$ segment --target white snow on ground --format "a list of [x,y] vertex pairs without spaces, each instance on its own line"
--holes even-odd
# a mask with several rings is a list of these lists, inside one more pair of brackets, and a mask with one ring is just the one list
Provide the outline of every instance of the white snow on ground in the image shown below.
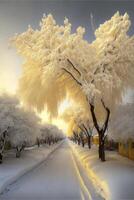
[[[55,150],[56,146],[50,147],[51,148],[44,147],[28,150],[22,154],[22,158],[18,159],[14,158],[14,155],[7,155],[7,158],[4,159],[4,163],[0,167],[0,185],[2,189],[3,185],[13,181],[17,179],[13,184],[9,185],[2,195],[0,196],[0,200],[69,200],[103,200],[98,194],[99,192],[103,196],[105,200],[134,200],[134,162],[126,158],[119,155],[115,152],[109,151],[106,152],[106,162],[101,162],[98,158],[97,149],[93,146],[91,150],[88,149],[88,147],[83,148],[70,142],[66,140]],[[27,168],[29,170],[36,165],[36,167],[27,173],[25,173]],[[20,174],[25,174],[24,175],[20,177]],[[43,163],[42,160],[46,160]],[[54,150],[51,154],[49,153]],[[16,178],[19,176],[19,179]]]
[[73,151],[76,156],[81,162],[86,169],[88,176],[91,178],[94,185],[103,196],[106,200],[134,200],[134,162],[126,158],[121,156],[116,152],[110,151],[106,151],[106,162],[101,162],[98,158],[97,149],[94,145],[90,151],[87,147],[83,148],[77,145],[70,142],[70,146],[72,147]]
[[[5,191],[3,195],[0,196],[0,200],[92,200],[90,199],[97,200],[103,200],[95,193],[95,190],[93,195],[93,187],[91,193],[86,186],[87,182],[88,181],[84,182],[85,178],[83,179],[84,174],[83,171],[81,176],[79,169],[82,171],[82,168],[80,167],[80,163],[76,162],[71,149],[66,139],[61,146],[49,156],[47,160],[30,172],[26,174],[13,184],[9,186],[7,191]],[[94,198],[91,197],[92,194]]]
[[20,158],[15,158],[15,153],[16,152],[12,151],[7,152],[3,161],[3,164],[0,165],[0,193],[10,184],[15,181],[20,177],[30,170],[35,167],[40,163],[44,161],[49,155],[52,152],[62,143],[60,141],[60,143],[53,145],[50,146],[46,145],[39,148],[37,147],[27,148],[22,154]]

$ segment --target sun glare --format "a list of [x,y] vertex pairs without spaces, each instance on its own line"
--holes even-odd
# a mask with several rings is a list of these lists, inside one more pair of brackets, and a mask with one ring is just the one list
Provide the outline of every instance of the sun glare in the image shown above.
[[69,100],[68,99],[67,97],[59,106],[58,113],[58,117],[56,118],[51,119],[48,112],[46,111],[48,110],[45,110],[38,115],[41,117],[42,121],[42,123],[48,123],[53,124],[57,126],[58,126],[58,128],[63,130],[64,134],[66,134],[67,136],[68,125],[64,120],[60,118],[60,115],[69,107],[70,107],[73,102]]

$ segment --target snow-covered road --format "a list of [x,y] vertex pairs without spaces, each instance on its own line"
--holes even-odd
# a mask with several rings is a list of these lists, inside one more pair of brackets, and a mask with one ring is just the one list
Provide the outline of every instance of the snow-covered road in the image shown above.
[[97,200],[101,199],[92,188],[90,192],[89,185],[91,184],[89,183],[87,188],[87,181],[84,176],[84,172],[80,176],[80,165],[76,161],[73,155],[69,146],[68,141],[66,141],[53,153],[52,153],[46,161],[30,172],[26,174],[8,188],[0,197],[1,200],[7,199],[10,200],[79,200],[83,199],[88,200],[92,199],[91,197],[93,194],[93,199]]

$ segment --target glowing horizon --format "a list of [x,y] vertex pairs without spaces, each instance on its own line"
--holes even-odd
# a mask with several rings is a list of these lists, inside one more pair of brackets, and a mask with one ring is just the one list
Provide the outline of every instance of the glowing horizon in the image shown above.
[[[42,123],[48,123],[53,124],[57,126],[58,126],[59,129],[63,129],[61,130],[66,134],[64,135],[68,135],[67,130],[68,132],[68,125],[64,120],[59,117],[51,119],[50,120],[49,113],[45,110],[43,111],[39,114],[38,114],[41,119],[42,119]],[[65,99],[60,105],[58,110],[58,114],[61,115],[65,110],[66,109],[73,103],[69,100],[67,99]]]

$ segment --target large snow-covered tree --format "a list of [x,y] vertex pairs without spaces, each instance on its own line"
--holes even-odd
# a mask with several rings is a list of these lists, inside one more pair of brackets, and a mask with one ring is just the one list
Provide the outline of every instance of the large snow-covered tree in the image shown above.
[[[23,66],[23,73],[20,82],[20,95],[22,99],[27,105],[35,107],[39,110],[44,109],[45,104],[52,115],[56,115],[59,103],[65,98],[67,93],[72,98],[80,102],[85,107],[90,107],[90,109],[94,125],[99,134],[99,156],[103,162],[105,158],[104,148],[105,136],[110,114],[110,109],[114,107],[118,102],[122,100],[122,95],[126,88],[133,84],[134,75],[134,37],[127,34],[130,26],[129,16],[127,14],[121,15],[117,12],[110,20],[101,25],[95,32],[96,39],[91,44],[83,38],[85,31],[83,27],[78,27],[75,33],[71,33],[71,25],[66,18],[62,26],[57,25],[51,14],[42,19],[39,30],[33,30],[30,26],[27,31],[14,37],[12,42],[18,50],[19,54],[25,58],[25,62]],[[103,122],[103,126],[99,125],[99,121]]]

